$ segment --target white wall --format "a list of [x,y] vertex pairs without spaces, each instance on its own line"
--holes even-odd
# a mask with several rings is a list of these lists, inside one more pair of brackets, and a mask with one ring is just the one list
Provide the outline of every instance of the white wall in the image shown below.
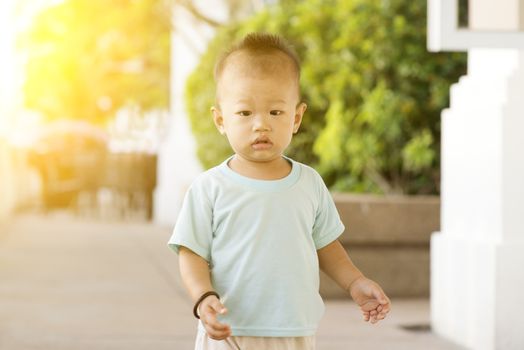
[[469,0],[469,28],[476,30],[524,30],[524,0],[499,0],[495,1],[491,0]]

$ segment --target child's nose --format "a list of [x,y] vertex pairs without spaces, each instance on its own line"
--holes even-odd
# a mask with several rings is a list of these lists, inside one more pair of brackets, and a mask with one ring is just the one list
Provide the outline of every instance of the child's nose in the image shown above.
[[254,118],[253,126],[253,130],[256,131],[268,131],[271,129],[269,121],[270,117],[271,116],[265,116],[261,114],[257,114]]

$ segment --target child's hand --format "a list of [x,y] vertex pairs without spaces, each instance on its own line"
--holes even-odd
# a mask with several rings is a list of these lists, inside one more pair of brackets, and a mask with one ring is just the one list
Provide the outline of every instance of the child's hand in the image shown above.
[[372,325],[384,319],[390,310],[391,304],[389,299],[378,284],[373,281],[361,276],[354,281],[349,287],[349,291],[353,299],[360,307],[363,313],[364,321],[371,321]]
[[200,318],[204,326],[209,337],[216,340],[221,340],[225,339],[231,335],[231,330],[229,325],[222,323],[217,320],[217,313],[222,315],[227,313],[227,310],[217,297],[211,296],[203,300],[199,306],[199,312]]

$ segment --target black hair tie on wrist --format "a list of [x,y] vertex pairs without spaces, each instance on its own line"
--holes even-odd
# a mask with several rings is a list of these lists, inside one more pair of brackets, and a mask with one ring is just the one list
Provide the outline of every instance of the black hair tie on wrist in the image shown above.
[[200,317],[198,314],[198,308],[199,306],[205,298],[206,298],[213,295],[220,299],[220,297],[218,293],[214,291],[209,291],[205,293],[197,300],[197,301],[194,306],[193,311],[194,316],[198,319],[200,319]]

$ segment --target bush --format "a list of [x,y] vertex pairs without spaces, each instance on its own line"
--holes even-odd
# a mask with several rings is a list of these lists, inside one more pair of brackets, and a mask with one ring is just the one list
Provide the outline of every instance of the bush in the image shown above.
[[192,126],[198,145],[198,156],[206,168],[215,165],[232,153],[226,141],[215,129],[208,109],[214,102],[213,65],[218,54],[249,32],[260,31],[279,33],[293,43],[302,61],[302,74],[301,85],[303,98],[309,106],[299,133],[294,138],[287,154],[297,160],[316,167],[330,187],[339,191],[418,194],[439,193],[440,111],[448,105],[449,86],[466,70],[466,55],[457,53],[428,53],[426,47],[426,0],[333,0],[329,1],[309,0],[299,2],[284,0],[247,20],[220,29],[187,84],[186,100]]

